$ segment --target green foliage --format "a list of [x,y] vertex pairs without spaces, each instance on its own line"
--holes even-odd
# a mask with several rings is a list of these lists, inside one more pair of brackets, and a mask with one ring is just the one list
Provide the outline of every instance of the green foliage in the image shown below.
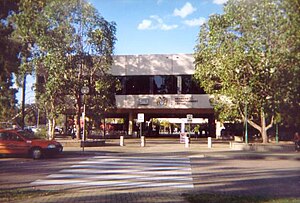
[[189,202],[194,203],[199,203],[197,202],[206,203],[220,203],[218,202],[227,203],[295,203],[299,201],[298,199],[294,198],[273,198],[256,196],[236,195],[225,194],[221,193],[220,194],[216,193],[203,193],[199,194],[184,194],[185,197]]
[[152,123],[156,125],[160,125],[160,121],[156,118],[152,118]]
[[200,131],[200,125],[197,124],[194,128],[194,132],[197,133],[201,132]]
[[39,126],[39,128],[38,128],[36,133],[35,134],[36,137],[43,139],[47,139],[48,136],[46,135],[48,135],[47,131],[47,129],[48,131],[47,126],[41,125],[43,126]]
[[26,63],[31,64],[35,69],[36,73],[43,81],[42,87],[36,87],[37,98],[39,102],[39,107],[45,109],[49,120],[55,121],[58,115],[68,109],[73,109],[74,103],[76,104],[77,114],[79,119],[82,103],[82,95],[80,90],[83,86],[87,86],[91,89],[87,98],[90,110],[105,109],[114,105],[114,88],[115,82],[108,72],[113,60],[112,57],[115,40],[115,23],[106,21],[91,4],[84,0],[79,1],[75,0],[64,1],[56,0],[31,0],[21,2],[20,7],[22,12],[14,17],[17,28],[16,36],[25,44],[29,44],[30,50],[32,55],[31,60]]
[[49,191],[48,190],[30,189],[1,189],[0,194],[0,201],[3,202],[9,202],[21,200],[26,200],[32,198],[45,196],[52,195],[56,195],[60,193],[60,191],[53,190]]
[[38,118],[37,112],[38,112],[35,105],[26,105],[25,108],[26,114],[25,118],[25,122],[27,125],[28,126],[32,126],[36,125],[37,121],[37,116]]
[[162,120],[160,123],[160,125],[164,127],[165,128],[169,127],[170,126],[170,122],[167,120]]
[[13,74],[16,74],[18,72],[19,60],[17,56],[20,50],[19,45],[15,40],[13,40],[11,36],[14,29],[10,21],[11,14],[17,12],[18,12],[18,0],[4,0],[0,2],[0,121],[6,121],[11,119],[16,113],[16,103],[17,103],[15,95],[17,91],[13,86]]
[[[275,116],[279,121],[279,115],[286,106],[290,107],[294,106],[294,110],[299,114],[299,24],[299,11],[291,7],[295,7],[299,9],[299,1],[273,0],[247,1],[248,0],[229,0],[224,8],[224,14],[211,16],[207,23],[202,26],[199,35],[199,42],[196,48],[195,59],[196,57],[196,72],[195,76],[200,82],[205,91],[212,95],[212,103],[219,114],[220,120],[224,120],[245,119],[244,111],[246,104],[249,118],[249,123],[256,128],[262,133],[272,125]],[[265,118],[271,124],[268,126],[264,126]]]
[[44,112],[39,109],[37,104],[26,104],[25,107],[25,122],[27,126],[34,126],[38,124],[45,124],[47,123],[46,118],[46,116]]

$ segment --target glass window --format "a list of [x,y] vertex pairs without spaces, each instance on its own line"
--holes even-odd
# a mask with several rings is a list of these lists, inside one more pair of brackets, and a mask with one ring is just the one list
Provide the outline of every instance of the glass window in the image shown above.
[[183,75],[182,77],[181,75],[182,81],[182,94],[205,94],[205,93],[204,89],[200,87],[199,82],[195,80],[195,78],[191,75]]
[[0,141],[3,140],[7,140],[7,136],[8,138],[7,133],[0,133]]
[[128,95],[145,94],[150,94],[150,77],[148,76],[127,76],[126,78],[126,82],[125,87],[127,96]]
[[22,138],[21,138],[16,134],[8,132],[6,132],[4,136],[3,140],[14,141],[23,141]]
[[121,87],[121,89],[117,91],[117,95],[127,95],[148,94],[176,94],[177,92],[177,77],[173,76],[119,76],[116,78],[120,81]]
[[37,139],[39,138],[35,137],[34,133],[26,130],[22,131],[24,130],[21,131],[18,131],[18,133],[19,133],[25,137],[25,138],[30,140]]
[[177,92],[177,78],[174,76],[153,76],[153,94],[176,94]]

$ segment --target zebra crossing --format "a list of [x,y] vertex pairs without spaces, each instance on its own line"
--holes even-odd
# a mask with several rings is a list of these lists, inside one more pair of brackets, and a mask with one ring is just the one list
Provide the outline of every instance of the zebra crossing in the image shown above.
[[51,174],[43,179],[36,180],[30,184],[35,185],[62,185],[66,186],[71,185],[82,186],[117,187],[136,187],[155,188],[159,187],[178,188],[188,189],[193,187],[193,183],[191,167],[189,158],[185,158],[173,156],[148,157],[99,156],[95,156],[87,160],[78,163],[68,168],[62,170],[55,174]]

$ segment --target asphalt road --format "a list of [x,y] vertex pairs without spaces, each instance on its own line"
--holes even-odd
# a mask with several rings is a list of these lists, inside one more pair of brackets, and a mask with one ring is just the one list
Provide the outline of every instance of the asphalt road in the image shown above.
[[[49,189],[49,186],[57,190],[61,188],[73,190],[91,190],[97,188],[101,188],[114,193],[122,192],[141,193],[152,191],[167,191],[174,190],[194,193],[205,192],[254,195],[273,197],[285,197],[300,198],[299,188],[300,182],[300,154],[294,152],[272,153],[254,153],[233,151],[220,147],[211,150],[205,149],[203,145],[194,145],[187,150],[181,145],[177,145],[172,142],[159,145],[149,142],[145,148],[141,148],[138,143],[128,144],[124,148],[114,145],[92,150],[82,153],[79,148],[65,148],[65,152],[57,158],[34,160],[22,157],[8,158],[0,158],[0,189],[33,188]],[[58,186],[56,181],[60,181]]]
[[69,155],[66,156],[63,154],[58,157],[38,160],[34,160],[30,158],[20,157],[0,158],[0,189],[8,189],[19,188],[17,189],[27,188],[31,187],[30,183],[36,180],[44,177],[48,175],[68,167],[77,162],[86,159],[86,156],[82,156],[78,157],[76,154],[75,156]]

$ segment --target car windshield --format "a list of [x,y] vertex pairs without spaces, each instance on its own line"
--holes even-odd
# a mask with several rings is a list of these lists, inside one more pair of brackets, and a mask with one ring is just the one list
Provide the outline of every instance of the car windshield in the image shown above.
[[40,139],[36,137],[33,132],[23,131],[18,131],[18,133],[19,133],[25,137],[27,139],[31,140],[36,139]]

